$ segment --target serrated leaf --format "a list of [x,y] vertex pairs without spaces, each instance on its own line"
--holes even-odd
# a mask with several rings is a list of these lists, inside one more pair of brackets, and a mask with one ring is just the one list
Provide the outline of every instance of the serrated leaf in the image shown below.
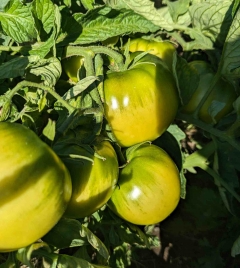
[[102,241],[87,228],[86,226],[82,225],[81,224],[80,234],[82,237],[86,237],[89,243],[90,244],[98,251],[100,255],[107,259],[109,258],[109,253],[106,247]]
[[81,16],[78,20],[79,23],[82,27],[82,31],[79,36],[74,42],[74,44],[86,44],[96,42],[103,41],[113,36],[124,35],[124,34],[140,32],[145,33],[158,31],[156,30],[160,29],[147,19],[142,16],[137,14],[130,10],[126,10],[118,11],[105,7],[102,8],[97,8],[90,11],[85,15]]
[[[37,22],[38,27],[42,26],[46,33],[50,33],[51,29],[53,28],[55,16],[54,18],[55,13],[54,10],[54,5],[51,0],[34,0],[32,3],[32,9],[33,13],[38,20],[40,21],[41,21],[41,25],[40,26],[38,21]],[[42,29],[38,29],[39,31]]]
[[93,5],[95,1],[93,0],[81,0],[81,2],[85,9],[88,10],[93,9]]
[[23,76],[24,72],[28,65],[32,62],[36,62],[39,58],[38,56],[31,56],[27,57],[17,57],[10,60],[4,63],[0,66],[0,79],[9,78],[14,78],[19,76]]
[[189,10],[192,18],[193,28],[200,29],[203,34],[208,37],[214,42],[217,41],[223,44],[227,35],[230,26],[232,21],[231,10],[232,1],[228,0],[223,0],[217,2],[215,1],[211,3],[210,2],[206,2],[192,5]]
[[36,64],[30,69],[30,73],[31,73],[37,76],[40,76],[42,81],[44,81],[44,85],[49,86],[55,85],[59,78],[61,74],[62,70],[61,62],[56,58],[54,57],[52,57],[48,59],[43,59],[39,60],[38,64]]
[[234,69],[239,67],[240,65],[240,10],[239,8],[233,20],[230,28],[224,45],[222,54],[221,58],[220,67],[219,67],[222,74],[230,74]]
[[170,13],[172,18],[175,23],[177,22],[179,16],[184,14],[188,11],[190,2],[190,0],[180,0],[173,2],[167,1],[167,4],[169,9],[169,13]]
[[90,86],[90,85],[98,79],[98,77],[94,76],[89,76],[79,81],[76,85],[71,88],[64,94],[63,99],[68,100],[77,96]]
[[36,32],[34,24],[34,20],[31,13],[30,8],[30,7],[25,5],[19,0],[10,0],[10,1],[7,5],[4,10],[4,12],[0,12],[0,20],[3,31],[8,35],[14,40],[19,43],[26,42],[33,40],[36,36]]
[[126,0],[121,0],[117,1],[113,0],[106,0],[105,3],[113,8],[120,9],[124,8],[129,9],[142,16],[152,23],[156,26],[165,30],[170,31],[174,30],[175,29],[184,29],[180,26],[183,25],[189,25],[190,21],[190,17],[188,15],[184,17],[181,21],[178,21],[178,24],[174,23],[167,7],[161,7],[160,9],[156,9],[153,2],[148,0],[134,0],[130,1]]

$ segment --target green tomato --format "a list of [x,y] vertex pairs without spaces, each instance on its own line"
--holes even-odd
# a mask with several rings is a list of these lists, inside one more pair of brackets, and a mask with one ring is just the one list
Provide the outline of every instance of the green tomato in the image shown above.
[[[227,81],[222,78],[218,80],[209,96],[207,98],[200,110],[198,115],[201,120],[207,123],[216,123],[222,118],[233,110],[233,102],[236,100],[237,96],[233,85],[232,85]],[[202,99],[206,93],[215,75],[210,65],[206,62],[198,60],[199,61],[193,61],[189,63],[189,66],[196,69],[200,77],[199,85],[191,97],[189,102],[181,108],[181,112],[188,114],[193,114],[200,103]]]
[[1,164],[0,167],[0,219],[0,228],[1,232],[0,239],[0,252],[12,251],[27,246],[36,241],[46,234],[58,221],[64,213],[71,195],[72,188],[71,179],[68,171],[62,162],[52,149],[39,139],[37,135],[29,129],[20,124],[14,123],[0,122],[0,146],[1,150],[0,159]]
[[127,157],[127,165],[120,170],[118,185],[113,193],[111,198],[108,203],[109,208],[120,217],[129,222],[139,225],[150,225],[160,222],[170,215],[176,207],[180,199],[180,181],[179,172],[175,164],[166,152],[159,147],[148,143],[142,145],[130,153]]
[[83,65],[84,63],[84,57],[80,56],[72,56],[62,60],[62,63],[63,69],[67,75],[73,82],[77,83],[79,80],[78,76],[79,70]]
[[147,40],[142,38],[138,38],[130,41],[129,51],[131,52],[142,51],[149,51],[149,53],[155,55],[160,58],[166,63],[170,70],[172,69],[173,59],[173,54],[174,54],[176,50],[173,44],[167,41],[163,41]]
[[110,73],[106,75],[104,82],[104,94],[105,100],[104,105],[105,111],[105,115],[114,136],[119,145],[123,147],[127,147],[145,141],[150,141],[154,140],[162,134],[169,126],[174,119],[178,109],[178,95],[174,79],[172,75],[159,58],[152,55],[147,55],[139,62],[129,70]]
[[80,161],[65,159],[64,162],[68,169],[71,175],[73,188],[72,196],[67,208],[65,215],[71,218],[82,218],[90,215],[105,205],[110,198],[113,191],[117,183],[118,175],[118,163],[116,153],[109,141],[104,141],[94,147],[96,153],[104,158],[105,160],[101,159],[89,152],[86,148],[77,146],[69,147],[64,150],[65,153],[77,154],[92,159],[94,163],[88,160],[83,159]]

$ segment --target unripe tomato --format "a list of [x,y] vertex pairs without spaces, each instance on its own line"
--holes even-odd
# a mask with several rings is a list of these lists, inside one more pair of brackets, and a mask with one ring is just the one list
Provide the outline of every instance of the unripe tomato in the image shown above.
[[[207,123],[216,123],[222,118],[233,110],[233,102],[236,100],[237,96],[233,85],[232,85],[227,81],[222,78],[221,77],[215,85],[212,91],[204,103],[199,111],[198,115],[201,120]],[[189,63],[189,67],[195,68],[200,76],[200,79],[198,87],[193,94],[188,103],[181,108],[181,112],[188,114],[192,114],[200,103],[202,99],[206,93],[213,79],[215,74],[212,70],[210,65],[206,62],[198,60],[200,61],[193,61]],[[214,112],[214,107],[218,105],[221,107],[217,109],[217,112]],[[211,117],[211,110],[213,110],[213,113]]]
[[118,163],[116,154],[111,144],[107,141],[104,141],[94,147],[96,153],[105,158],[105,160],[101,159],[87,151],[85,148],[77,146],[65,148],[64,153],[72,153],[84,156],[92,159],[94,163],[88,160],[82,159],[81,161],[63,160],[69,170],[72,179],[73,189],[72,196],[67,208],[65,215],[71,218],[82,218],[90,215],[102,207],[109,200],[117,182],[118,176]]
[[67,75],[73,82],[77,83],[79,81],[78,76],[79,69],[83,66],[84,62],[84,57],[80,56],[72,56],[62,60],[62,63],[63,69]]
[[174,119],[176,115],[178,107],[178,95],[173,76],[167,68],[163,65],[161,60],[155,56],[151,55],[147,55],[138,63],[130,69],[125,71],[115,72],[107,74],[104,83],[104,91],[105,101],[104,105],[105,111],[105,116],[117,141],[120,146],[127,147],[147,140],[152,141],[161,135],[168,127]]
[[64,165],[52,149],[39,139],[36,134],[22,125],[14,123],[1,122],[0,125],[0,146],[1,150],[0,159],[0,220],[0,228],[1,232],[0,239],[0,252],[11,251],[27,246],[44,236],[58,221],[66,210],[67,204],[71,196],[72,185],[69,173]]
[[172,68],[173,58],[173,54],[174,54],[176,50],[173,44],[167,41],[161,41],[149,40],[141,38],[137,38],[130,41],[129,51],[131,52],[142,51],[149,51],[149,53],[155,55],[163,60],[171,70]]
[[118,183],[119,187],[116,187],[108,204],[109,208],[120,217],[129,222],[139,225],[148,225],[157,223],[163,220],[171,214],[178,204],[180,197],[180,181],[179,172],[174,162],[164,150],[154,145],[144,144],[139,147],[128,155],[127,159],[128,164],[123,168],[120,171]]

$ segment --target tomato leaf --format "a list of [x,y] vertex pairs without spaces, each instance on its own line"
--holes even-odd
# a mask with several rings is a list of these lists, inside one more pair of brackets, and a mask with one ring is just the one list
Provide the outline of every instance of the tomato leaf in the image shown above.
[[223,49],[221,60],[219,67],[219,71],[224,75],[229,75],[235,69],[239,67],[240,67],[240,10],[239,8],[233,20],[227,36],[226,39]]
[[90,11],[85,15],[78,17],[80,18],[75,18],[82,27],[82,31],[79,33],[79,37],[72,44],[84,44],[96,42],[103,41],[113,36],[123,35],[124,34],[129,33],[144,32],[142,33],[155,32],[159,28],[153,24],[148,20],[130,10],[123,10],[121,11],[113,10],[107,7],[102,8],[96,8]]
[[232,248],[231,249],[231,256],[233,257],[237,257],[235,256],[240,254],[240,235],[235,241],[233,244]]
[[3,31],[8,35],[14,40],[19,43],[31,41],[36,37],[36,31],[33,18],[29,6],[25,5],[19,0],[10,0],[10,1],[4,9],[4,12],[0,12],[0,21]]
[[99,253],[102,256],[106,259],[110,258],[109,257],[109,253],[106,247],[102,241],[89,230],[86,226],[82,225],[78,227],[80,227],[80,234],[82,237],[86,237],[88,241]]
[[232,1],[226,0],[222,0],[217,2],[206,2],[192,5],[189,10],[192,18],[193,28],[200,29],[205,36],[210,38],[213,42],[217,41],[221,44],[223,44],[227,35],[230,26],[232,21],[231,10]]
[[86,89],[93,83],[97,80],[98,80],[98,77],[94,76],[88,76],[79,81],[76,85],[71,88],[64,94],[63,99],[68,100],[72,98],[74,98],[84,91]]
[[168,8],[174,23],[176,23],[178,19],[179,16],[184,14],[188,11],[190,2],[190,0],[181,0],[173,2],[171,2],[168,0],[167,3]]
[[23,263],[29,266],[29,268],[34,268],[34,266],[32,262],[31,263],[32,256],[34,253],[36,251],[43,248],[48,252],[51,252],[51,250],[47,244],[43,242],[38,242],[40,243],[35,243],[27,247],[19,249],[16,254],[17,259]]
[[92,264],[83,259],[78,258],[71,256],[63,254],[60,254],[58,258],[57,267],[60,268],[110,268],[110,267],[99,265]]
[[[162,7],[163,8],[157,10],[154,6],[154,3],[150,1],[146,0],[130,0],[132,1],[126,0],[115,1],[113,0],[105,0],[106,4],[112,7],[112,8],[121,9],[126,8],[131,10],[147,19],[147,20],[152,22],[155,26],[157,26],[162,29],[169,31],[179,28],[177,27],[182,28],[180,24],[174,23],[169,12],[168,8]],[[187,26],[190,22],[189,16],[186,16],[181,23],[182,24],[186,24]]]
[[42,132],[43,135],[47,138],[48,138],[48,140],[53,142],[55,136],[56,128],[56,122],[51,120],[52,119],[48,119],[48,123],[47,124],[44,128]]
[[27,57],[17,57],[10,60],[4,63],[0,66],[0,79],[10,78],[14,78],[19,76],[23,76],[24,72],[28,65],[32,62],[36,62],[39,58],[38,56],[31,56]]
[[37,76],[40,76],[43,81],[44,85],[49,86],[55,85],[61,74],[62,70],[61,62],[56,58],[54,57],[52,57],[48,59],[42,59],[30,69],[30,73],[31,73]]
[[32,11],[37,20],[36,21],[36,25],[38,29],[38,32],[41,33],[42,27],[46,33],[50,33],[51,29],[53,28],[55,17],[54,5],[52,1],[50,0],[44,0],[38,1],[40,0],[34,0],[32,3]]
[[86,239],[79,234],[79,230],[81,227],[80,223],[77,220],[65,218],[62,218],[42,239],[42,240],[55,247],[59,249],[63,249],[64,248],[81,246],[86,245],[88,244],[87,239]]

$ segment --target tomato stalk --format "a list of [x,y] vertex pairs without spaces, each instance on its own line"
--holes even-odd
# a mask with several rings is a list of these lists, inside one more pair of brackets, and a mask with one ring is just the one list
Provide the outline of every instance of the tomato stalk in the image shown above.
[[215,136],[222,139],[230,144],[235,148],[240,151],[240,143],[236,141],[237,140],[233,138],[232,135],[229,135],[228,131],[222,131],[215,128],[210,125],[199,120],[193,117],[193,115],[189,115],[178,112],[177,116],[177,120],[178,119],[185,121],[194,125],[209,133],[210,133]]
[[102,46],[91,46],[87,47],[73,46],[67,46],[65,52],[66,53],[64,57],[68,57],[76,55],[80,55],[84,57],[89,53],[93,55],[93,56],[96,54],[105,54],[113,58],[119,71],[124,69],[124,61],[123,56],[119,53],[108,47]]
[[48,86],[43,85],[38,83],[27,81],[21,81],[12,89],[8,96],[9,100],[11,100],[16,93],[21,89],[24,87],[32,87],[39,88],[43,90],[48,92],[49,93],[66,108],[69,112],[71,115],[75,110],[75,108],[73,107],[59,95],[54,90],[54,89]]

